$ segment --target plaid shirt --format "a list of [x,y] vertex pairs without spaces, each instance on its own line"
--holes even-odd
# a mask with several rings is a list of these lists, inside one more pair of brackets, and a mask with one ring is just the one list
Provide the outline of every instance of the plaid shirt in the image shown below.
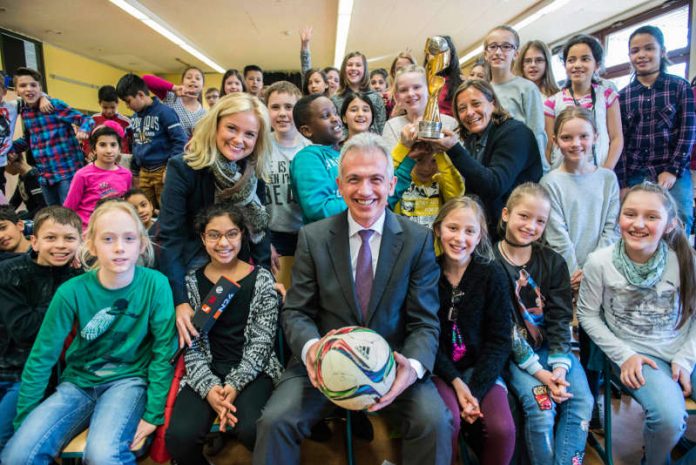
[[[54,107],[54,111],[48,114],[41,113],[38,107],[32,108],[26,105],[22,106],[21,115],[25,128],[25,137],[18,138],[13,144],[12,151],[21,152],[31,149],[40,176],[39,180],[41,185],[52,185],[64,180],[70,180],[74,174],[83,165],[84,156],[72,125],[80,126],[81,130],[88,131],[89,118],[60,100],[51,98],[50,100]],[[24,139],[28,133],[29,140]]]
[[696,117],[694,113],[694,96],[687,81],[677,76],[661,73],[650,88],[644,86],[636,79],[620,91],[619,95],[624,141],[623,153],[615,169],[621,187],[625,187],[628,179],[632,176],[646,174],[651,181],[656,181],[659,174],[666,171],[680,177],[683,171],[689,164],[692,149],[696,135]]

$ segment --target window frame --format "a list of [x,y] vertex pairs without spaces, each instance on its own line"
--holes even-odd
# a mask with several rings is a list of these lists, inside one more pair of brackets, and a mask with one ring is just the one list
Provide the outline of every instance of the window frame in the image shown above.
[[[614,33],[631,27],[651,19],[682,8],[686,6],[688,9],[687,17],[689,26],[688,31],[687,46],[679,49],[668,51],[667,57],[672,64],[686,63],[686,76],[690,76],[690,63],[691,25],[693,10],[690,0],[672,0],[664,3],[644,12],[638,14],[624,20],[617,21],[609,26],[592,33],[606,49],[608,36]],[[602,78],[611,80],[621,76],[630,75],[631,69],[627,51],[627,57],[626,62],[606,68],[602,74]]]

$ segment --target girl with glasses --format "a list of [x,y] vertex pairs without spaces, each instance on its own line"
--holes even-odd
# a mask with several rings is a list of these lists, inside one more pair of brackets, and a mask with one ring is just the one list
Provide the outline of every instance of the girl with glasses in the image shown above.
[[280,375],[281,367],[273,350],[278,314],[278,302],[271,273],[263,268],[253,266],[239,258],[239,253],[247,244],[247,235],[242,212],[239,208],[215,204],[198,217],[196,226],[209,261],[205,266],[187,273],[185,285],[189,300],[196,308],[222,275],[241,286],[210,331],[194,339],[190,349],[185,353],[186,375],[182,380],[181,388],[173,408],[171,422],[166,434],[166,447],[178,464],[185,465],[208,463],[203,455],[203,444],[213,422],[219,418],[221,431],[231,433],[251,451],[254,447],[256,435],[256,422]]
[[520,59],[515,62],[514,71],[517,76],[523,77],[535,83],[544,97],[550,97],[559,91],[551,64],[552,55],[545,42],[534,40],[526,43],[522,46],[519,53]]
[[506,24],[496,27],[489,32],[484,41],[484,58],[490,67],[491,77],[491,83],[502,106],[513,118],[526,124],[533,132],[537,141],[539,154],[544,172],[548,171],[549,167],[544,154],[544,150],[547,144],[547,137],[544,125],[543,107],[541,93],[535,84],[513,73],[513,65],[519,55],[518,50],[520,43],[519,36],[516,30]]

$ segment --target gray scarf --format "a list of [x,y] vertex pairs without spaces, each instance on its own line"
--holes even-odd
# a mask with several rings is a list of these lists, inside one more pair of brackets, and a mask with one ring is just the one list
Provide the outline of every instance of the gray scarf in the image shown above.
[[228,160],[218,152],[211,168],[215,181],[215,204],[228,203],[235,205],[242,210],[246,227],[249,232],[249,238],[252,243],[259,243],[263,238],[269,222],[269,215],[266,209],[262,204],[256,192],[258,181],[252,164],[247,163],[244,173],[240,171],[238,164]]

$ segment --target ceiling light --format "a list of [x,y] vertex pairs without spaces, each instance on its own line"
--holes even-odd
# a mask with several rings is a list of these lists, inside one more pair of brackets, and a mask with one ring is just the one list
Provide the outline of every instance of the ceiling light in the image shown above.
[[571,0],[555,0],[544,7],[526,17],[521,19],[516,23],[511,26],[516,30],[520,30],[544,16],[555,11],[570,1]]
[[334,58],[334,67],[340,68],[345,54],[353,7],[353,0],[339,0],[337,22],[336,36]]
[[[526,27],[546,15],[560,8],[569,2],[571,0],[555,0],[542,8],[519,20],[510,26],[514,29],[518,31]],[[460,58],[459,61],[460,65],[461,65],[467,62],[483,52],[483,45],[480,45]]]
[[224,73],[225,69],[201,52],[188,41],[181,36],[170,26],[160,18],[136,0],[108,0],[113,4],[132,16],[141,21],[146,25],[170,41],[212,68],[219,73]]

